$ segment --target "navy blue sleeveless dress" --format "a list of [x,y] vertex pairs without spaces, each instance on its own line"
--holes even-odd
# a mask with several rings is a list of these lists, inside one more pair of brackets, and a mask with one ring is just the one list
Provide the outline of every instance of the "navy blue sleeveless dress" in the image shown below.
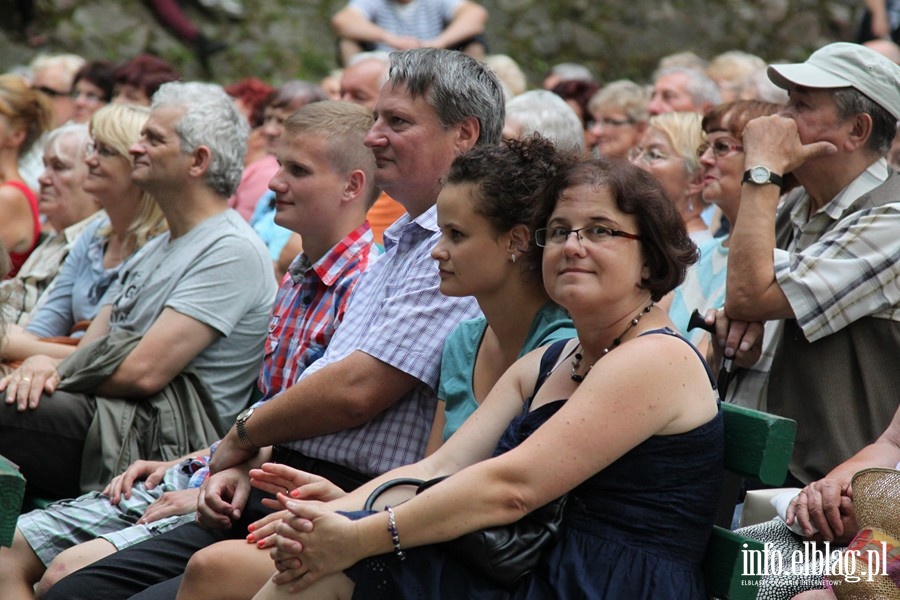
[[[357,584],[353,599],[534,599],[681,600],[706,598],[700,567],[719,502],[723,470],[723,426],[721,410],[708,423],[686,433],[651,437],[570,492],[560,538],[539,566],[514,589],[506,589],[475,574],[435,545],[408,549],[405,562],[390,553],[365,559],[345,572]],[[518,445],[560,408],[566,400],[552,402],[530,411],[530,399],[523,413],[512,421],[495,449],[496,456]],[[557,361],[566,341],[559,341],[548,348],[542,360],[537,390]],[[670,329],[645,332],[675,335]],[[372,513],[350,513],[352,519]]]

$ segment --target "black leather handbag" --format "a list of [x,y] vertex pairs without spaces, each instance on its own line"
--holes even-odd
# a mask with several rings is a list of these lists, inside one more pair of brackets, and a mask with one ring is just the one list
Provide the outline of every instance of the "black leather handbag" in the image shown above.
[[[456,539],[441,543],[440,546],[466,566],[493,581],[506,587],[514,587],[518,581],[536,567],[545,551],[558,539],[568,493],[533,511],[514,523],[484,529],[466,534]],[[417,494],[442,481],[447,476],[425,481],[409,478],[398,478],[383,483],[370,494],[364,508],[371,511],[376,500],[383,492],[394,487],[409,485],[417,486]]]

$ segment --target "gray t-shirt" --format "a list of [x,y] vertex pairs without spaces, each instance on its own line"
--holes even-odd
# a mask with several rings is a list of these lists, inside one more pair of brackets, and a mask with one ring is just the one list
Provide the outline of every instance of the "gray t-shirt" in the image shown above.
[[122,272],[116,286],[107,297],[113,298],[109,329],[146,332],[166,307],[212,327],[222,335],[189,363],[209,388],[224,423],[230,422],[246,403],[260,367],[269,317],[276,288],[271,262],[265,247],[247,223],[233,210],[229,209],[204,221],[173,242],[167,232],[148,242],[143,259]]

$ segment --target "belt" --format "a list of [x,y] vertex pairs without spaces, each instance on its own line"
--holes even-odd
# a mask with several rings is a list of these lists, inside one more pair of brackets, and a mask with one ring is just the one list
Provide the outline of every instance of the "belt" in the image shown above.
[[347,467],[325,460],[309,457],[295,450],[282,446],[273,446],[272,461],[324,477],[347,492],[351,491],[372,479],[372,476],[365,475]]

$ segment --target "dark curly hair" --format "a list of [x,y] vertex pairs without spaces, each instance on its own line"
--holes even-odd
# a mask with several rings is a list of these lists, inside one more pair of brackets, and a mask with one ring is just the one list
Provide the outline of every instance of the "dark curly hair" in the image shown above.
[[[500,144],[476,146],[454,160],[445,179],[444,184],[477,184],[474,194],[474,211],[488,220],[497,232],[504,233],[521,224],[531,226],[536,208],[541,204],[545,186],[559,171],[563,165],[573,161],[574,157],[558,150],[552,142],[536,134],[532,138],[521,140],[515,139],[503,140]],[[540,252],[535,252],[533,243],[523,251],[521,264],[524,272],[540,273]]]
[[100,60],[95,60],[87,63],[80,68],[76,73],[73,79],[73,88],[79,81],[83,80],[90,83],[100,89],[103,94],[102,101],[107,103],[112,99],[115,80],[115,75],[116,65],[108,61]]
[[548,185],[541,204],[536,211],[533,223],[534,229],[544,228],[558,201],[567,190],[576,186],[585,185],[609,190],[615,200],[617,208],[625,214],[633,215],[637,222],[643,253],[649,272],[649,277],[641,281],[642,287],[650,291],[652,300],[657,301],[683,282],[687,268],[698,260],[699,254],[697,247],[687,234],[683,221],[672,203],[668,201],[664,191],[656,177],[624,160],[614,159],[597,159],[571,164],[563,168]]

